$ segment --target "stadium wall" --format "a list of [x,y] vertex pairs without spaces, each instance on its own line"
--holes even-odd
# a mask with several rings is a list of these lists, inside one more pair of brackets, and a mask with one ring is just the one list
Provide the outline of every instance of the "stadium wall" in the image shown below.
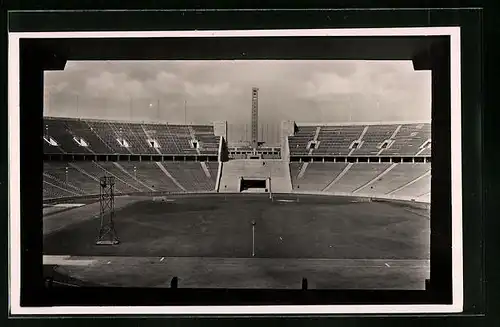
[[[217,192],[195,191],[197,192],[169,192],[159,191],[157,192],[139,192],[125,193],[115,194],[115,198],[122,197],[130,197],[134,196],[147,197],[174,196],[178,196],[187,195],[191,196],[200,195],[200,196],[207,195],[213,195]],[[90,200],[92,199],[99,200],[99,194],[90,194],[92,195],[86,194],[88,195],[74,196],[67,196],[57,198],[53,198],[43,199],[43,204],[50,204],[59,202],[63,201],[86,200]]]
[[416,198],[412,197],[396,196],[390,195],[383,195],[363,194],[359,194],[336,192],[309,191],[305,191],[305,192],[293,190],[292,192],[293,194],[316,195],[339,196],[355,198],[364,199],[384,201],[408,202],[412,202],[426,204],[430,204],[430,201],[423,199]]
[[382,121],[380,122],[340,122],[330,123],[324,122],[308,123],[298,122],[295,124],[299,127],[326,126],[360,126],[383,125],[402,125],[425,124],[429,124],[429,121],[392,121],[386,122]]

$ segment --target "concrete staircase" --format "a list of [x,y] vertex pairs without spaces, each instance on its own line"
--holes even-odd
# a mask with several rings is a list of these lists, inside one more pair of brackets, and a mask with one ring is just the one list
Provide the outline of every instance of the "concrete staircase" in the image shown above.
[[219,192],[228,192],[232,193],[239,192],[239,183],[240,177],[247,178],[267,178],[271,177],[271,191],[275,193],[290,193],[292,189],[290,173],[288,163],[282,160],[271,160],[240,159],[236,160],[232,160],[223,163],[220,183],[219,188]]

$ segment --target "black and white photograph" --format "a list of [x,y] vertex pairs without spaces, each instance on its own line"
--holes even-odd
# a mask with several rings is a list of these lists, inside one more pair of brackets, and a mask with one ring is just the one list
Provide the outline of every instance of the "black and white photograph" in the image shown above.
[[9,34],[9,129],[10,216],[9,224],[12,304],[17,314],[294,314],[462,312],[463,306],[461,97],[459,28],[425,28],[290,30],[210,30],[135,32],[22,32]]
[[63,71],[46,72],[44,93],[43,254],[44,269],[55,283],[83,286],[219,288],[295,289],[378,289],[425,290],[425,280],[429,278],[431,166],[431,77],[430,71],[415,71],[411,61],[354,61],[260,60],[208,61],[122,61],[68,62]]

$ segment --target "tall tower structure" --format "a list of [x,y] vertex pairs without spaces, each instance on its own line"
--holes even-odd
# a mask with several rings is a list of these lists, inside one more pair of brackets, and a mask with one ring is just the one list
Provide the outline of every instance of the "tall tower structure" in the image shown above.
[[258,145],[258,93],[259,89],[257,87],[253,87],[252,90],[252,106],[251,127],[251,143],[254,150],[257,149]]
[[114,177],[110,176],[102,176],[100,179],[100,226],[99,235],[96,244],[99,245],[115,245],[119,243],[114,226],[114,222],[113,220],[115,212],[114,207],[114,186],[115,184]]

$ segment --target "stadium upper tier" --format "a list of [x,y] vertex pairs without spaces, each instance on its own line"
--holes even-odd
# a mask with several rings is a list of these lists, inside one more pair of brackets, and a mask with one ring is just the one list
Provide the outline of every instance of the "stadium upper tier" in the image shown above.
[[64,118],[53,118],[45,117],[44,122],[44,154],[134,154],[138,155],[171,154],[218,155],[220,138],[214,135],[214,127],[209,125],[176,125],[145,123],[104,121]]
[[288,140],[291,156],[317,155],[338,156],[430,156],[431,152],[431,127],[430,123],[417,123],[413,124],[396,124],[350,125],[298,126],[294,135],[288,137]]

